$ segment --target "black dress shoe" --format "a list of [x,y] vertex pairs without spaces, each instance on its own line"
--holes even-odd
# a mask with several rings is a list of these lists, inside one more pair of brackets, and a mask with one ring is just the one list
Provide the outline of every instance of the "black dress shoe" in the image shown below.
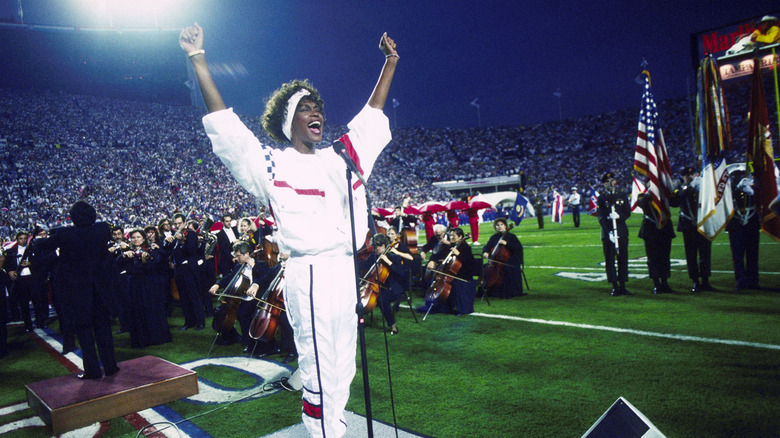
[[652,294],[656,295],[657,294],[661,294],[663,292],[661,288],[659,287],[654,287],[652,293]]
[[623,295],[624,295],[628,296],[633,295],[623,287],[623,288],[620,289],[620,293]]
[[77,375],[77,378],[81,380],[97,380],[102,378],[102,375],[89,375],[85,373],[80,373],[82,374]]
[[621,291],[617,288],[613,288],[610,294],[612,296],[618,296],[622,295]]
[[718,291],[706,280],[704,280],[701,284],[700,286],[702,291],[712,291],[710,292]]
[[196,326],[196,331],[199,331],[204,329],[205,327],[204,323]]
[[700,293],[703,289],[702,284],[701,286],[698,282],[694,282],[692,287],[691,292],[695,294],[698,293]]
[[114,375],[121,369],[118,367],[116,367],[112,369],[106,369],[104,370],[106,378]]
[[667,284],[668,285],[663,285],[663,293],[667,293],[674,294],[677,292],[675,291]]

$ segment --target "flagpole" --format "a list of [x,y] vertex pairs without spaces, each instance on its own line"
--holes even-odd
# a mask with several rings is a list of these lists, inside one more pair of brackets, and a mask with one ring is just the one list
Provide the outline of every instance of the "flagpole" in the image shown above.
[[778,119],[778,125],[780,128],[780,96],[778,88],[778,74],[777,76],[778,61],[777,56],[775,52],[775,48],[773,46],[772,51],[773,59],[772,57],[773,65],[773,70],[775,87],[776,95],[776,111]]

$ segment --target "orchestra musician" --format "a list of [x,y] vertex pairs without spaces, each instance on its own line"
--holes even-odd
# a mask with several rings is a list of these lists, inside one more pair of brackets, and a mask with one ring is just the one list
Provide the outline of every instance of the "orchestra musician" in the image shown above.
[[[323,103],[318,91],[307,81],[293,81],[285,84],[269,98],[263,118],[263,128],[274,140],[291,144],[285,150],[275,150],[261,143],[224,102],[209,71],[205,53],[203,29],[196,24],[182,31],[178,42],[192,63],[208,113],[203,119],[205,130],[212,142],[213,149],[241,185],[273,210],[278,227],[280,251],[290,255],[286,268],[285,304],[294,330],[303,387],[303,423],[312,436],[340,437],[346,433],[345,406],[349,397],[350,384],[356,372],[357,318],[355,311],[357,300],[355,285],[345,279],[356,278],[350,224],[354,220],[357,235],[366,235],[367,225],[365,187],[357,184],[352,195],[356,214],[352,219],[348,216],[350,197],[345,176],[346,164],[333,148],[316,148],[322,140],[324,120]],[[365,108],[347,125],[349,132],[339,139],[365,176],[369,176],[376,158],[391,139],[388,119],[382,112],[398,59],[394,41],[384,34],[378,44],[386,60],[379,78]],[[312,217],[317,219],[318,227],[311,226]]]
[[24,322],[25,329],[28,333],[33,330],[33,324],[30,315],[30,309],[29,304],[31,299],[32,287],[32,276],[30,259],[31,247],[29,243],[30,233],[23,230],[16,233],[15,238],[17,244],[7,251],[6,270],[13,284],[9,292],[9,302],[13,319],[22,319]]
[[250,324],[256,308],[256,303],[254,299],[258,293],[265,291],[260,286],[269,282],[267,278],[269,267],[264,263],[258,263],[252,255],[252,248],[248,242],[241,240],[234,241],[232,254],[236,260],[234,267],[228,274],[223,276],[218,282],[212,285],[208,291],[212,295],[216,295],[218,290],[226,288],[239,270],[243,269],[243,275],[249,279],[250,285],[247,289],[244,296],[238,298],[242,300],[239,305],[236,317],[240,327],[242,343],[244,347],[243,353],[253,353],[258,357],[265,355],[265,351],[256,349],[256,341],[250,337],[249,332]]
[[481,265],[474,257],[469,242],[465,239],[465,235],[462,229],[456,228],[449,231],[449,241],[452,245],[449,251],[439,253],[432,256],[432,261],[440,261],[445,259],[450,253],[457,258],[460,263],[460,269],[455,274],[440,271],[435,275],[450,275],[454,278],[451,282],[451,291],[447,300],[443,303],[427,298],[426,305],[417,311],[428,312],[428,307],[433,306],[428,313],[453,313],[459,316],[472,313],[476,293],[477,283],[474,277],[480,274]]
[[[404,265],[403,253],[392,247],[393,241],[389,236],[379,233],[372,237],[374,252],[367,258],[359,263],[361,271],[369,271],[375,264],[380,263],[389,271],[386,279],[379,289],[377,301],[382,314],[390,329],[390,335],[396,335],[398,331],[393,310],[392,304],[405,298],[407,285],[409,284],[409,271]],[[396,245],[402,244],[397,241]]]
[[217,233],[217,248],[218,253],[217,258],[217,269],[219,274],[224,276],[231,271],[234,265],[232,254],[232,244],[240,235],[238,229],[232,226],[232,216],[229,214],[223,214],[221,219],[223,226],[221,230]]
[[151,249],[142,230],[136,229],[129,232],[130,248],[117,254],[117,264],[121,272],[127,272],[121,276],[123,282],[120,286],[123,293],[127,294],[130,340],[132,348],[140,348],[167,343],[172,340],[165,310],[165,293],[159,280],[159,266],[161,254],[159,248]]
[[171,256],[174,266],[174,275],[180,298],[181,305],[185,321],[179,330],[185,330],[193,327],[199,330],[205,328],[205,316],[203,304],[199,293],[197,263],[199,258],[198,251],[197,223],[193,219],[183,224],[184,216],[179,214],[174,216],[174,226],[177,230],[174,236],[169,237],[173,245]]
[[10,278],[4,268],[6,260],[6,254],[4,248],[0,244],[0,359],[1,359],[8,355],[7,340],[8,307],[6,297],[6,289],[10,282]]
[[[505,218],[496,218],[493,224],[496,232],[488,241],[483,250],[483,261],[489,261],[492,253],[494,259],[499,254],[499,250],[505,250],[501,254],[506,256],[503,261],[499,260],[495,262],[495,269],[502,271],[501,281],[487,289],[488,295],[492,297],[507,298],[526,295],[523,290],[523,247],[517,236],[509,231],[508,224]],[[495,248],[500,245],[503,248]]]

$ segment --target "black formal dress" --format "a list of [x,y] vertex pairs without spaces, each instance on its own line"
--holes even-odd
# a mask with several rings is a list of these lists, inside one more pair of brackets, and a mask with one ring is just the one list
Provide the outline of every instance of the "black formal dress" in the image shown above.
[[[459,252],[457,258],[460,263],[460,268],[451,282],[451,290],[449,295],[445,302],[441,304],[440,300],[432,300],[426,297],[426,304],[423,309],[418,309],[418,311],[428,311],[428,306],[432,306],[429,313],[453,313],[461,315],[472,313],[476,294],[477,282],[474,277],[479,275],[481,266],[476,260],[473,255],[471,247],[464,238],[456,247]],[[447,252],[442,259],[446,259],[449,252]],[[431,258],[435,260],[439,257],[435,256]]]
[[[522,271],[524,262],[523,257],[523,247],[517,236],[508,231],[505,233],[497,233],[492,236],[483,249],[483,251],[496,257],[500,249],[495,248],[502,237],[506,244],[502,246],[509,252],[509,258],[497,267],[503,271],[503,281],[499,284],[489,287],[487,292],[490,297],[508,298],[525,295],[523,288]],[[487,263],[488,259],[483,261]],[[495,249],[496,254],[493,254]]]
[[166,299],[159,273],[160,254],[159,250],[149,251],[149,256],[145,262],[137,251],[131,259],[120,253],[117,260],[117,264],[122,273],[121,278],[123,282],[120,286],[121,290],[127,294],[130,340],[132,348],[143,348],[149,346],[164,344],[172,340],[167,318],[165,306]]
[[[406,287],[409,283],[409,269],[405,266],[404,261],[399,255],[389,252],[388,251],[387,256],[391,262],[390,267],[386,264],[382,263],[382,267],[388,270],[388,274],[385,281],[379,289],[379,293],[377,299],[377,304],[388,325],[391,326],[395,323],[395,316],[392,307],[393,303],[406,298]],[[374,265],[379,257],[375,253],[371,253],[368,258],[360,262],[359,266],[360,270],[368,272]]]

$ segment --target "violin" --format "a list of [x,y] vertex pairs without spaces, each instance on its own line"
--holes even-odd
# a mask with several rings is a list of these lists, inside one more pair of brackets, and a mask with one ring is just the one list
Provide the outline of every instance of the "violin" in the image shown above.
[[504,271],[503,267],[508,261],[511,256],[509,249],[500,243],[504,240],[507,234],[513,228],[513,224],[510,223],[507,227],[506,231],[503,233],[490,253],[488,262],[485,266],[483,273],[482,287],[484,289],[496,286],[501,286],[503,283],[504,275]]
[[237,317],[238,308],[251,283],[250,279],[245,273],[246,264],[242,264],[227,286],[218,297],[221,304],[216,308],[212,322],[212,328],[221,335],[226,335],[232,330]]
[[[390,272],[389,267],[382,262],[379,256],[376,261],[361,280],[360,294],[364,312],[371,312],[375,306],[380,290],[389,276]],[[389,254],[390,250],[398,245],[397,241],[387,246],[383,255]]]
[[283,293],[285,283],[284,276],[285,264],[283,263],[275,277],[258,302],[257,308],[250,324],[248,332],[249,336],[254,339],[263,339],[267,341],[272,341],[278,328],[278,320],[282,312],[285,308]]
[[451,248],[448,254],[436,270],[432,270],[435,274],[434,280],[429,287],[426,293],[426,301],[436,301],[443,304],[448,299],[451,292],[453,280],[466,281],[456,276],[463,265],[456,255],[459,246],[470,238],[470,233],[466,233],[462,239],[455,245]]

